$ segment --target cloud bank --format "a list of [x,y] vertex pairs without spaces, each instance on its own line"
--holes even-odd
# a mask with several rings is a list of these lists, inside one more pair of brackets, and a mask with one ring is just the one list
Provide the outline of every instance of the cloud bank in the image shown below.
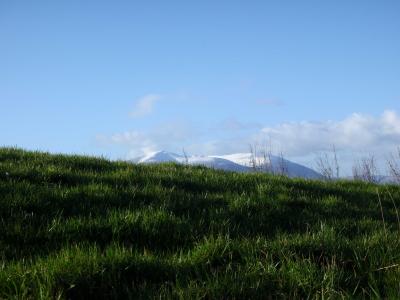
[[315,156],[322,151],[330,151],[334,143],[344,168],[350,170],[353,162],[358,157],[373,153],[384,163],[384,158],[400,144],[400,116],[394,111],[388,110],[377,116],[359,113],[354,113],[341,120],[313,122],[309,121],[283,123],[266,127],[256,123],[244,123],[234,119],[230,119],[206,126],[200,124],[194,125],[191,121],[185,120],[156,124],[152,127],[142,130],[133,130],[117,133],[108,136],[100,135],[96,138],[101,144],[109,146],[117,146],[124,150],[127,154],[125,158],[130,159],[155,151],[164,150],[180,153],[184,147],[188,154],[220,155],[249,151],[249,145],[269,143],[272,147],[272,151],[276,153],[281,152],[288,158],[311,167],[315,165]]
[[379,151],[391,151],[395,146],[400,144],[400,119],[396,112],[388,110],[378,117],[358,113],[354,113],[343,120],[337,121],[311,122],[307,121],[294,123],[285,123],[270,127],[264,127],[260,132],[269,138],[289,155],[296,156],[309,155],[311,152],[328,150],[334,143],[338,150],[360,152],[368,151],[372,152]]

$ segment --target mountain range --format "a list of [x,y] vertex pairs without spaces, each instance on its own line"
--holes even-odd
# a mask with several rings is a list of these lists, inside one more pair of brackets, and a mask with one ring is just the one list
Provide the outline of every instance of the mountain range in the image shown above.
[[200,165],[220,170],[242,172],[252,172],[256,169],[260,171],[286,175],[290,177],[300,177],[310,179],[318,179],[322,178],[322,175],[312,169],[277,156],[270,155],[267,157],[255,157],[250,153],[239,153],[227,155],[199,156],[187,156],[165,151],[157,151],[134,159],[133,162],[138,163],[152,163],[173,162],[183,164],[196,165]]

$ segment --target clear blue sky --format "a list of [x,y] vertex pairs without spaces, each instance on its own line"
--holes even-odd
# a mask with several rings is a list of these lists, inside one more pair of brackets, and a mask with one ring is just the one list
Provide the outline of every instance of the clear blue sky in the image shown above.
[[[328,143],[335,143],[344,149],[351,144],[355,151],[382,143],[389,149],[400,142],[400,122],[397,114],[400,110],[400,1],[365,0],[361,1],[30,1],[0,1],[0,144],[56,152],[93,154],[116,158],[131,157],[149,151],[162,149],[178,151],[185,146],[191,153],[220,154],[245,150],[248,144],[266,134],[273,138],[289,156],[298,157],[320,150]],[[372,136],[358,141],[356,137],[367,135],[376,130]],[[325,144],[319,149],[314,139]]]

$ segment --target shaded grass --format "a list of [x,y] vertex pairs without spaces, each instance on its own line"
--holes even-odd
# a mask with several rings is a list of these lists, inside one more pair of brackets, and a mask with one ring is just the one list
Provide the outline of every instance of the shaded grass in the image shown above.
[[[379,297],[394,298],[400,294],[400,235],[395,207],[400,207],[400,188],[396,186],[378,186],[361,182],[338,181],[334,182],[313,181],[260,174],[241,174],[173,164],[139,165],[90,157],[55,155],[9,148],[0,148],[0,298],[70,298],[74,299],[101,298],[261,298],[362,298]],[[376,190],[379,190],[386,231],[385,232]]]

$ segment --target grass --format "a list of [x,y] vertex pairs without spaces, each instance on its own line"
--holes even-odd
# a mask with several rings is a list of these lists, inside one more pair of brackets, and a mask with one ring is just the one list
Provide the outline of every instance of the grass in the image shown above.
[[136,165],[125,162],[111,162],[105,159],[79,156],[54,155],[11,148],[0,148],[0,299],[102,299],[173,298],[177,299],[200,298],[262,299],[269,298],[305,298],[326,299],[349,298],[397,298],[400,294],[400,236],[397,207],[400,207],[400,188],[394,185],[380,186],[363,182],[343,181],[327,182],[296,179],[260,174],[242,174],[174,164]]

